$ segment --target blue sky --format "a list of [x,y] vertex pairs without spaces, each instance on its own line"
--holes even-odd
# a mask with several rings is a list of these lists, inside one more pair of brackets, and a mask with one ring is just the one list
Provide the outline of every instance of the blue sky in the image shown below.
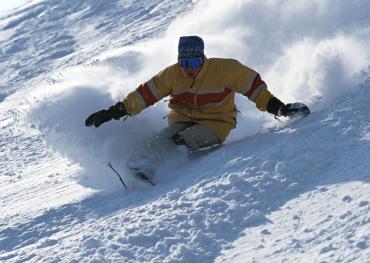
[[22,5],[30,1],[28,0],[1,0],[0,3],[0,11],[2,11],[17,7]]

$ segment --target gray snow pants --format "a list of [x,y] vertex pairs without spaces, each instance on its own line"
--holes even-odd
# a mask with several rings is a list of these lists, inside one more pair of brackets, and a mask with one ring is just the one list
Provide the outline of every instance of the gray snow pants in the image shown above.
[[144,144],[133,151],[130,155],[127,162],[127,167],[132,170],[143,172],[148,175],[154,175],[157,167],[166,160],[171,159],[178,149],[177,145],[182,144],[186,146],[191,151],[196,151],[202,148],[211,146],[221,144],[221,141],[215,133],[205,126],[191,122],[179,122],[171,125],[154,134],[146,140]]

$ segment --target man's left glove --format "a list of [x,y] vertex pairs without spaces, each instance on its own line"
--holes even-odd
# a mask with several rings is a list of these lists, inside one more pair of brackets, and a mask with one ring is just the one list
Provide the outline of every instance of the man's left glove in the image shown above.
[[289,103],[284,106],[281,107],[278,111],[278,116],[291,117],[293,117],[298,115],[303,116],[310,114],[310,110],[309,109],[306,105],[302,103],[297,102],[295,103]]
[[85,127],[89,127],[93,125],[98,128],[100,125],[113,119],[117,120],[127,115],[127,112],[123,103],[124,102],[119,102],[114,105],[110,107],[106,110],[101,110],[90,115],[85,121]]
[[298,103],[291,103],[285,104],[275,97],[272,97],[269,101],[267,107],[267,111],[272,114],[276,116],[293,117],[299,115],[304,116],[310,114],[310,110],[309,109],[305,104],[297,102]]

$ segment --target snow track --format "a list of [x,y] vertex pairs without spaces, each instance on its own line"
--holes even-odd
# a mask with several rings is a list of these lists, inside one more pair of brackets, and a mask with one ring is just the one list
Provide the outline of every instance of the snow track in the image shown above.
[[[76,203],[66,199],[72,186],[64,185],[47,189],[46,185],[35,186],[27,180],[22,180],[28,193],[33,188],[43,189],[43,195],[58,196],[58,190],[67,187],[61,193],[66,204],[59,206],[54,203],[49,204],[55,207],[20,224],[12,225],[11,220],[1,232],[3,253],[2,259],[45,261],[74,261],[78,262],[103,261],[107,258],[111,261],[140,262],[148,261],[163,262],[213,261],[223,248],[231,248],[230,243],[245,230],[246,239],[241,238],[238,254],[241,262],[246,258],[267,259],[272,256],[284,259],[304,260],[304,252],[317,259],[326,260],[331,259],[349,261],[356,259],[366,259],[368,255],[369,205],[369,163],[362,161],[370,146],[366,137],[369,125],[366,115],[360,114],[369,110],[367,99],[370,90],[363,88],[355,95],[357,104],[344,100],[337,105],[337,110],[313,114],[299,122],[228,145],[204,157],[192,161],[192,167],[181,167],[177,172],[178,178],[157,186],[139,190],[132,190],[124,194],[119,190],[107,196],[96,195]],[[228,256],[220,261],[238,260],[231,252],[225,252]],[[24,203],[11,193],[12,199],[8,201]],[[33,168],[42,175],[48,173],[40,168]],[[258,145],[274,146],[268,150],[264,147],[258,150]],[[56,164],[51,170],[59,170]],[[39,198],[36,192],[34,199]]]

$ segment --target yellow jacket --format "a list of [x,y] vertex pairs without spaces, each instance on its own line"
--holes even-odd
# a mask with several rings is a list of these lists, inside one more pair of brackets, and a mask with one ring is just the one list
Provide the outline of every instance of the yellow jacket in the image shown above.
[[170,96],[169,106],[171,110],[168,117],[169,123],[191,121],[204,125],[211,129],[223,142],[231,131],[236,125],[237,110],[234,102],[235,92],[245,95],[256,104],[257,108],[262,111],[266,111],[268,102],[273,95],[268,91],[265,83],[257,72],[243,65],[236,60],[231,59],[211,58],[205,60],[201,70],[195,79],[188,76],[186,74],[177,63],[170,66],[163,70],[146,82],[141,85],[134,91],[128,94],[123,102],[128,113],[131,116],[138,114],[145,108],[155,103],[165,97]]

